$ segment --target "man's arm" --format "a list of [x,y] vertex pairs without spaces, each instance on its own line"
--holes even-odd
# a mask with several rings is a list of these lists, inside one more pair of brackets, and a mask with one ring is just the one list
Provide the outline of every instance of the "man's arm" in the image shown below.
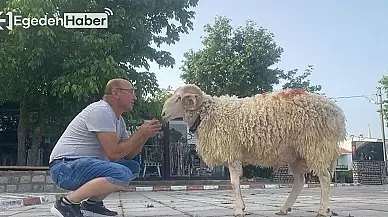
[[[120,142],[123,142],[129,139],[130,135],[127,129],[127,127],[123,118],[121,116],[121,137]],[[122,157],[125,159],[130,159],[130,160],[134,158],[143,148],[144,146],[144,142],[143,144],[136,148],[135,146],[134,149],[134,150],[129,152],[126,156]]]
[[102,147],[107,156],[111,161],[115,161],[120,159],[126,157],[134,156],[141,151],[141,150],[148,138],[145,134],[140,131],[137,131],[131,135],[128,139],[123,139],[120,141],[118,141],[116,133],[112,132],[98,132],[97,135],[100,141]]
[[89,113],[86,117],[86,125],[89,131],[96,133],[103,151],[110,160],[114,161],[118,160],[131,153],[136,153],[136,151],[140,151],[143,146],[147,140],[151,137],[157,135],[161,127],[161,126],[157,120],[155,120],[142,124],[136,132],[132,134],[130,138],[124,141],[120,141],[117,135],[117,131],[115,117],[110,114],[111,112],[109,107],[98,107]]
[[100,141],[102,147],[107,156],[111,161],[115,161],[125,157],[127,158],[132,156],[133,157],[138,153],[139,153],[148,139],[158,134],[161,127],[160,123],[156,120],[155,120],[142,124],[138,130],[134,133],[126,140],[119,141],[116,133],[108,132],[98,132],[97,135]]
[[[138,155],[141,151],[143,148],[145,144],[148,139],[143,143],[143,144],[136,148],[134,147],[132,151],[130,151],[127,155],[122,158],[126,159],[132,159]],[[120,142],[124,142],[130,139],[131,138],[122,138],[120,141]]]

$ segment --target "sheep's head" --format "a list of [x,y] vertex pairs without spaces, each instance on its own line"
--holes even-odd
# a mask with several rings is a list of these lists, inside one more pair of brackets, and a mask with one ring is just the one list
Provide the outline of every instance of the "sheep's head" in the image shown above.
[[176,89],[172,96],[169,97],[165,102],[162,111],[162,116],[163,120],[167,122],[173,119],[178,118],[182,118],[186,111],[193,111],[198,109],[202,103],[204,94],[198,86],[190,84],[179,87]]

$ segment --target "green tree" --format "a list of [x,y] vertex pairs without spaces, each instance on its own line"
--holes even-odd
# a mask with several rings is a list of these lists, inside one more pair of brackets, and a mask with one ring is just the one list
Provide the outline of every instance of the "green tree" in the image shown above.
[[272,91],[272,85],[279,83],[279,76],[282,70],[269,68],[279,62],[283,49],[275,43],[273,34],[268,32],[265,28],[259,27],[252,21],[247,21],[244,27],[238,27],[234,32],[229,19],[224,17],[216,17],[214,25],[207,24],[204,29],[206,34],[202,41],[204,48],[197,51],[190,50],[184,54],[184,58],[181,77],[186,83],[195,83],[206,92],[213,95],[231,94],[243,97],[266,91]]
[[197,51],[190,50],[184,54],[184,59],[183,63],[181,77],[186,83],[195,83],[206,92],[213,95],[220,95],[224,94],[235,95],[242,97],[269,91],[273,91],[273,85],[278,84],[282,81],[285,82],[282,86],[283,89],[288,88],[303,88],[311,92],[318,92],[322,89],[321,85],[312,85],[308,78],[311,74],[313,70],[313,66],[309,65],[301,75],[297,74],[299,70],[295,69],[285,72],[281,69],[272,67],[281,60],[280,59],[283,49],[276,44],[273,34],[262,27],[258,27],[255,22],[248,20],[244,26],[240,26],[233,30],[230,19],[217,16],[213,25],[207,24],[204,29],[205,35],[202,41],[204,48]]
[[0,11],[6,12],[11,11],[24,17],[33,18],[63,16],[63,12],[103,12],[105,8],[109,8],[113,11],[113,15],[109,17],[108,29],[68,29],[61,26],[38,26],[25,29],[16,25],[12,31],[0,31],[0,86],[4,87],[0,94],[0,103],[9,101],[19,103],[20,111],[18,129],[19,150],[18,157],[18,165],[25,165],[25,145],[28,135],[32,135],[33,140],[32,148],[37,150],[46,129],[56,129],[61,132],[70,119],[88,103],[101,97],[105,83],[110,79],[116,77],[130,79],[134,84],[140,102],[147,95],[154,95],[158,89],[156,78],[153,72],[149,72],[149,61],[155,61],[159,66],[172,67],[176,62],[169,52],[159,49],[161,44],[173,44],[180,40],[180,34],[188,33],[193,27],[192,19],[195,13],[190,9],[198,4],[198,0],[133,1],[120,0],[110,1],[22,0],[7,0],[0,3]]
[[137,115],[132,118],[139,120],[140,119],[161,119],[161,113],[163,106],[164,103],[171,94],[172,90],[171,86],[170,86],[166,88],[161,88],[154,93],[155,94],[148,97],[147,97],[143,100],[136,102],[135,106],[134,107],[134,114],[136,114]]
[[318,93],[322,90],[322,86],[320,85],[312,85],[309,79],[308,78],[311,74],[314,69],[312,65],[308,65],[308,69],[305,69],[304,73],[300,75],[297,75],[298,71],[298,69],[291,70],[286,73],[281,73],[279,77],[287,82],[282,85],[283,90],[284,89],[293,88],[301,88],[305,89],[310,92]]
[[[214,24],[207,24],[204,29],[205,35],[202,41],[204,48],[197,51],[190,50],[184,54],[184,58],[181,77],[185,83],[194,83],[210,95],[235,95],[241,97],[245,97],[264,92],[270,92],[274,90],[274,85],[284,81],[282,88],[304,88],[311,92],[318,92],[323,88],[319,85],[312,85],[308,78],[311,74],[313,67],[309,65],[302,75],[298,75],[298,69],[291,70],[285,73],[284,70],[272,67],[281,60],[280,59],[283,49],[277,45],[274,39],[274,35],[262,27],[258,27],[253,21],[247,21],[245,26],[239,26],[234,31],[230,23],[232,21],[225,17],[216,17]],[[244,166],[244,176],[250,178],[257,176],[266,177],[270,176],[272,169],[258,166]]]
[[384,101],[384,94],[383,92],[385,92],[386,97],[388,93],[388,76],[386,75],[385,74],[379,82],[380,83],[382,87],[382,91],[383,97],[382,95],[383,101],[383,115],[386,122],[385,125],[388,126],[388,102],[386,98]]

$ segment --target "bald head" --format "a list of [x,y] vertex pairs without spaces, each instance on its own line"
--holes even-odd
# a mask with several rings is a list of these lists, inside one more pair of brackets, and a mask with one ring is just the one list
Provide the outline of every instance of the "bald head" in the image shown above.
[[125,111],[129,111],[131,110],[135,100],[137,99],[133,89],[133,87],[130,81],[124,79],[116,78],[108,81],[105,88],[104,93],[103,99],[109,103],[117,113],[118,114],[120,114]]
[[115,89],[128,88],[132,88],[132,87],[131,83],[127,80],[118,78],[114,79],[112,79],[107,82],[104,92],[104,95],[110,95],[112,94],[112,90]]

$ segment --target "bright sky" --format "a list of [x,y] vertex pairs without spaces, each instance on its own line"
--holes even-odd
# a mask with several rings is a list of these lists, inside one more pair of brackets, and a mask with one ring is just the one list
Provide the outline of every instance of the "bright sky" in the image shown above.
[[[274,34],[276,42],[284,49],[279,67],[285,70],[297,68],[303,71],[311,63],[315,69],[310,78],[313,84],[321,84],[325,93],[331,97],[359,95],[369,95],[375,100],[376,87],[384,74],[388,76],[388,25],[388,1],[382,0],[367,1],[355,0],[343,0],[339,1],[331,0],[321,2],[304,0],[283,1],[275,0],[241,0],[237,1],[227,0],[200,0],[199,5],[195,10],[197,14],[194,23],[194,30],[188,35],[183,35],[179,43],[172,46],[162,48],[171,52],[177,63],[174,69],[168,68],[159,68],[155,65],[150,69],[155,72],[160,86],[165,88],[169,85],[174,88],[182,84],[179,67],[182,65],[183,53],[191,49],[197,50],[203,47],[200,38],[204,33],[203,26],[208,23],[214,23],[214,18],[218,15],[226,16],[231,19],[234,27],[244,25],[246,20],[251,19]],[[368,136],[368,124],[370,125],[372,137],[381,137],[381,131],[379,113],[377,113],[378,106],[363,98],[354,98],[350,99],[338,99],[338,103],[343,109],[347,118],[348,133],[356,135],[362,134]]]

